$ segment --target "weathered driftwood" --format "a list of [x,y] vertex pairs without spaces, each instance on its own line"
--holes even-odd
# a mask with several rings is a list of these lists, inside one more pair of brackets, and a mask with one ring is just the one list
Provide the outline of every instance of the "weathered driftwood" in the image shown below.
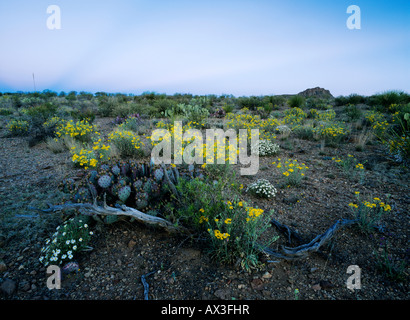
[[167,231],[171,233],[183,233],[187,231],[187,229],[181,226],[177,226],[166,220],[162,218],[146,214],[136,209],[123,205],[116,208],[111,207],[106,205],[104,201],[104,206],[98,206],[95,199],[93,204],[89,203],[67,203],[60,205],[49,205],[49,209],[36,209],[45,212],[59,212],[64,211],[70,209],[77,209],[83,214],[91,216],[98,215],[96,216],[104,215],[129,216],[144,224],[152,225],[161,227]]
[[[308,243],[292,248],[284,246],[281,247],[281,252],[277,252],[269,248],[262,248],[262,252],[274,257],[282,259],[289,260],[304,258],[313,252],[317,252],[322,245],[333,237],[333,236],[340,228],[351,225],[357,223],[358,219],[350,220],[343,219],[339,220],[334,224],[326,231],[324,233],[317,236],[311,241]],[[274,225],[278,225],[282,231],[285,230],[287,231],[290,237],[291,230],[287,227],[279,223],[277,224],[274,223]]]
[[156,272],[157,271],[153,271],[149,273],[141,276],[141,282],[143,283],[144,291],[144,300],[149,300],[149,295],[148,297],[149,291],[149,285],[147,281],[146,280],[147,277]]

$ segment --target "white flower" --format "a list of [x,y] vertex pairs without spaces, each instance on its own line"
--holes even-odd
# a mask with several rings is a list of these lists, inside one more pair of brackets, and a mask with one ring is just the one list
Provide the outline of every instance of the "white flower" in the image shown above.
[[75,239],[72,239],[71,242],[73,244],[76,242]]
[[65,254],[61,256],[62,259],[66,259],[67,255]]
[[44,260],[44,256],[41,256],[39,259],[40,263],[41,262]]
[[91,235],[93,235],[93,232],[91,231],[88,233]]
[[75,244],[73,247],[73,250],[76,250],[77,248],[77,246]]
[[80,237],[79,242],[82,242],[84,240],[81,238]]
[[64,233],[61,235],[65,236],[66,234],[66,232],[62,232]]
[[84,224],[84,227],[87,228],[89,226],[86,224]]
[[70,244],[70,240],[66,240],[66,242],[65,242],[67,245]]
[[68,255],[72,255],[72,251],[71,250],[67,252]]
[[70,254],[68,257],[70,259],[74,258],[72,257],[74,256]]

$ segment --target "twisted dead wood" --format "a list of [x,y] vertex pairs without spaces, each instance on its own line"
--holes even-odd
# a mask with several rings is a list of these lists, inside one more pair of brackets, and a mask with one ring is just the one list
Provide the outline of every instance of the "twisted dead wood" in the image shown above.
[[106,215],[127,216],[131,217],[144,224],[158,226],[162,228],[171,233],[183,233],[187,232],[187,229],[181,226],[177,226],[166,220],[162,218],[146,214],[136,209],[123,205],[116,208],[111,207],[106,205],[105,200],[103,206],[98,206],[95,198],[93,203],[67,203],[60,205],[49,205],[49,209],[36,209],[46,213],[53,212],[59,212],[64,211],[68,209],[78,209],[82,214],[92,216],[97,215],[97,216],[101,215],[105,216]]
[[[317,252],[322,245],[333,237],[333,236],[340,228],[354,224],[358,222],[357,218],[353,220],[341,219],[343,220],[339,220],[323,233],[317,236],[312,240],[310,242],[293,248],[284,246],[281,247],[281,252],[277,252],[271,249],[266,247],[260,250],[270,256],[281,259],[290,260],[304,258],[313,252]],[[274,220],[272,220],[272,224],[276,226],[282,231],[286,230],[289,240],[293,231],[289,227],[285,226]]]

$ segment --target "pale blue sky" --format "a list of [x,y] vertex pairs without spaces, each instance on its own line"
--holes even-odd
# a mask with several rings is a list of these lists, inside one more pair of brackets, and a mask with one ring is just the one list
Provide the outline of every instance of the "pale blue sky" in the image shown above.
[[[205,94],[262,95],[300,92],[307,88],[319,86],[330,90],[334,96],[355,93],[367,95],[388,90],[402,90],[410,93],[410,0],[348,1],[343,0],[289,1],[228,0],[184,1],[144,1],[118,0],[114,1],[40,0],[14,0],[0,2],[0,91],[34,91],[32,73],[35,77],[37,90],[71,91],[140,93],[147,91],[170,94],[179,93]],[[350,30],[346,27],[347,7],[354,4],[361,8],[361,30]],[[58,5],[61,10],[61,30],[49,30],[45,24],[49,15],[46,11],[49,5]]]

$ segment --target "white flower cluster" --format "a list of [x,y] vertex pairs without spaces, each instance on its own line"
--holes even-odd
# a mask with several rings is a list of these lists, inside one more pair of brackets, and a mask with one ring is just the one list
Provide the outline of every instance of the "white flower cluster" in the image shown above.
[[257,181],[248,186],[247,190],[246,191],[251,193],[258,197],[271,198],[275,196],[277,191],[276,189],[268,180],[264,179],[258,179]]
[[51,262],[55,262],[60,264],[64,261],[73,259],[74,253],[80,251],[85,248],[93,232],[88,230],[88,225],[80,219],[75,221],[73,217],[67,221],[65,221],[62,227],[58,226],[55,233],[52,235],[51,239],[46,239],[45,245],[41,250],[42,254],[38,260],[46,266]]
[[253,154],[256,154],[262,156],[268,156],[277,154],[280,150],[280,146],[277,144],[269,140],[259,140],[259,142],[253,145],[252,144],[251,150]]
[[290,127],[286,125],[280,125],[276,127],[276,130],[281,134],[290,134],[291,130],[292,131]]

